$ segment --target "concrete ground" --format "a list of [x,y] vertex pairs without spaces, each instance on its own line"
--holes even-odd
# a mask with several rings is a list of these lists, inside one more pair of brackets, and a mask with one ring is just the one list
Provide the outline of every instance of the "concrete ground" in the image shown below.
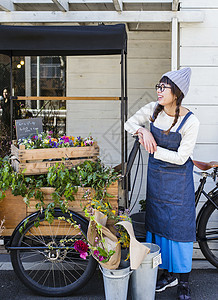
[[[105,299],[102,275],[100,271],[96,270],[95,274],[86,286],[72,296],[59,298],[55,297],[45,297],[37,295],[23,285],[15,274],[12,268],[9,255],[4,252],[0,253],[0,299],[15,300],[26,300],[57,299],[70,300],[68,299],[87,300],[96,300]],[[190,283],[192,294],[192,300],[218,300],[218,270],[205,261],[194,261],[193,263],[193,269],[190,276]],[[156,293],[155,300],[176,300],[176,293],[177,287],[172,287],[161,293]],[[128,292],[128,300],[131,300],[131,291]]]

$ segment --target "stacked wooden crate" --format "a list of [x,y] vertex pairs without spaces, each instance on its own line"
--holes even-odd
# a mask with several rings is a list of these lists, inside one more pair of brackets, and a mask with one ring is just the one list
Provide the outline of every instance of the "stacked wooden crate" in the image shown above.
[[96,161],[99,155],[99,147],[95,141],[92,146],[80,147],[54,148],[32,149],[25,149],[25,145],[19,145],[18,147],[14,141],[11,147],[12,161],[12,165],[13,169],[17,172],[21,172],[25,170],[25,175],[31,175],[46,174],[49,168],[57,163],[62,163],[68,168],[81,163],[87,160]]
[[[11,152],[14,158],[12,161],[12,165],[15,171],[20,172],[25,170],[24,175],[34,175],[45,174],[48,172],[48,168],[57,163],[64,163],[67,168],[70,168],[74,165],[81,163],[86,160],[96,161],[99,155],[99,148],[96,142],[92,146],[82,147],[58,148],[53,149],[49,148],[45,149],[27,149],[22,145],[18,147],[14,142],[11,147]],[[6,197],[0,201],[0,220],[5,219],[5,229],[2,236],[10,236],[18,224],[27,216],[36,211],[35,206],[37,202],[34,198],[30,199],[30,205],[26,206],[22,196],[14,196],[10,190],[6,190]],[[78,192],[74,194],[75,200],[71,202],[69,209],[78,213],[84,215],[82,208],[87,204],[87,200],[83,197],[86,190],[90,189],[93,196],[94,191],[89,188],[78,187]],[[110,201],[111,207],[118,212],[118,180],[108,187],[107,192],[111,197],[105,200]],[[45,205],[52,201],[52,194],[56,189],[49,187],[43,187],[42,189],[44,196]],[[67,160],[62,160],[62,158],[67,158]]]

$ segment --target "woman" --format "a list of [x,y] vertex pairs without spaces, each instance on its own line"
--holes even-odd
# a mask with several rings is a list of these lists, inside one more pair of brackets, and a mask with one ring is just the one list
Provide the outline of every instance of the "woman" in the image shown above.
[[10,103],[8,93],[8,89],[6,88],[4,88],[2,92],[1,102],[2,114],[2,121],[4,125],[7,130],[8,131],[9,131],[10,125]]
[[[149,154],[147,181],[146,216],[147,242],[154,242],[161,247],[162,263],[160,266],[164,271],[158,281],[156,287],[156,291],[160,292],[169,287],[177,285],[178,281],[174,274],[179,272],[178,299],[191,299],[188,281],[192,264],[193,242],[196,238],[195,233],[195,209],[193,175],[193,163],[191,158],[196,141],[199,127],[199,122],[195,116],[187,109],[181,105],[182,100],[187,93],[189,88],[191,72],[191,68],[185,68],[177,71],[171,71],[164,74],[156,87],[158,99],[157,103],[153,102],[148,104],[143,107],[125,123],[125,128],[129,133],[138,135],[140,143],[145,147]],[[150,120],[150,131],[143,127]]]

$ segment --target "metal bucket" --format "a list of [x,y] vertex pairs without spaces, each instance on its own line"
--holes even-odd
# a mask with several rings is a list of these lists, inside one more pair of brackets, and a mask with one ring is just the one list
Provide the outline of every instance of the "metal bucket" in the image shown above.
[[100,270],[102,271],[103,275],[104,284],[105,298],[107,300],[127,300],[128,286],[130,274],[133,273],[130,271],[130,267],[115,270],[111,270],[101,267],[100,265]]
[[140,241],[145,241],[146,236],[145,223],[146,212],[144,211],[143,211],[131,215],[132,223],[136,239]]
[[[158,245],[150,243],[144,243],[142,244],[150,248],[150,252],[145,258],[137,270],[134,271],[131,277],[131,292],[132,300],[154,300],[155,298],[155,292],[157,276],[158,267],[158,263],[160,248]],[[156,266],[154,268],[153,262]],[[157,265],[156,263],[157,260]]]

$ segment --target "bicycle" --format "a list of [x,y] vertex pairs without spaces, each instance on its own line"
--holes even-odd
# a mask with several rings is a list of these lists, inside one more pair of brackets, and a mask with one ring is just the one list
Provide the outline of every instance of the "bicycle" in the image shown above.
[[[45,217],[44,213],[36,212],[24,219],[16,228],[13,233],[9,243],[6,247],[10,252],[12,264],[16,274],[25,285],[39,294],[46,296],[67,296],[72,294],[86,284],[93,275],[97,266],[96,260],[91,255],[85,260],[80,258],[79,254],[75,250],[70,243],[71,238],[75,239],[83,239],[82,234],[71,225],[67,220],[71,217],[80,225],[80,231],[86,234],[88,226],[88,221],[82,216],[75,212],[70,211],[64,214],[59,209],[55,209],[54,218],[54,222],[50,225],[44,221]],[[218,248],[218,227],[211,227],[213,220],[217,221],[218,209],[218,184],[216,181],[216,187],[209,192],[205,192],[204,187],[208,177],[212,177],[215,182],[218,174],[218,162],[205,163],[197,161],[193,161],[196,167],[200,168],[204,172],[196,172],[201,175],[200,184],[195,194],[196,207],[198,205],[200,197],[202,194],[208,199],[198,214],[196,221],[197,235],[197,240],[201,250],[207,260],[216,267],[218,267]],[[205,172],[213,167],[212,173]]]
[[[195,171],[193,172],[201,176],[200,183],[195,193],[195,205],[197,208],[201,195],[205,196],[207,200],[202,207],[199,212],[196,219],[196,239],[199,244],[201,250],[206,259],[213,265],[218,269],[218,224],[217,226],[218,218],[218,184],[217,180],[218,172],[218,162],[214,161],[208,163],[194,160],[193,162],[195,166],[204,172],[199,172]],[[207,193],[204,189],[208,176],[214,180],[216,186],[212,190]],[[213,170],[211,173],[205,172],[210,169],[213,168]]]
[[[15,272],[19,279],[29,288],[39,294],[45,296],[67,296],[71,295],[76,291],[81,288],[88,282],[95,272],[97,265],[97,261],[90,255],[84,261],[80,256],[73,246],[71,240],[85,240],[84,235],[86,235],[88,227],[88,220],[76,212],[70,211],[64,213],[57,207],[54,211],[54,220],[51,225],[46,221],[44,212],[35,212],[20,222],[14,231],[9,242],[5,247],[10,253],[12,265]],[[80,229],[76,229],[70,219],[72,219],[79,225]]]

